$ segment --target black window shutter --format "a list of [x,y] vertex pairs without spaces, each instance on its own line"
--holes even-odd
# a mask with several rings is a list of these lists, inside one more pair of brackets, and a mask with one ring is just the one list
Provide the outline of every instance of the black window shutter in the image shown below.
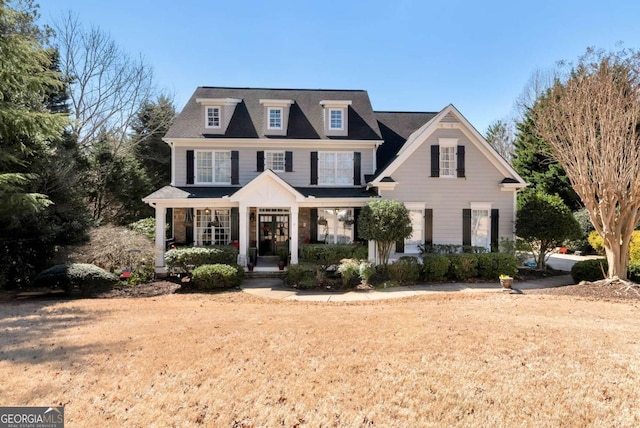
[[237,151],[231,151],[231,184],[235,185],[240,183],[239,182],[239,152]]
[[361,208],[354,208],[354,226],[353,224],[354,230],[354,240],[361,242],[365,240],[361,238],[360,238],[358,230],[358,225],[357,227],[359,217],[361,212]]
[[491,212],[491,252],[499,252],[499,209],[492,209]]
[[239,241],[239,208],[235,207],[230,209],[230,231],[231,241]]
[[461,145],[460,144],[457,148],[457,177],[462,178],[466,177],[465,176],[465,146]]
[[311,152],[311,171],[310,184],[315,185],[319,184],[318,183],[318,152]]
[[425,245],[429,246],[433,245],[433,209],[425,209],[425,227],[424,231]]
[[186,180],[186,184],[194,184],[194,151],[192,150],[187,150],[186,155],[186,174],[187,172]]
[[440,160],[439,149],[439,145],[432,145],[431,148],[431,177],[439,177],[439,164]]
[[463,209],[463,229],[462,246],[471,246],[471,209]]
[[257,151],[257,164],[256,169],[259,173],[260,172],[264,171],[265,159],[264,155],[264,151]]
[[194,229],[193,224],[195,216],[194,215],[194,208],[187,208],[186,219],[191,219],[185,222],[185,240],[187,241],[184,243],[188,245],[194,243]]
[[318,211],[316,208],[312,208],[311,210],[310,208],[310,242],[315,243],[313,242],[317,242],[318,236],[318,227],[317,223],[318,217]]
[[286,151],[285,154],[285,172],[293,172],[293,152],[291,151]]
[[361,185],[361,153],[359,152],[354,152],[353,160],[354,162],[354,168],[353,166],[354,174],[354,185]]
[[398,240],[400,241],[396,241],[395,250],[396,253],[404,253],[404,240]]

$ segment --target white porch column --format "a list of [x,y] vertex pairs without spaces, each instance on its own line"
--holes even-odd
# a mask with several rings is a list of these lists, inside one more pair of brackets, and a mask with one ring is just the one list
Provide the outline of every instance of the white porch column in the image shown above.
[[291,264],[298,264],[298,252],[299,232],[298,228],[299,212],[299,207],[296,205],[292,205],[290,211],[291,211],[290,226],[290,242],[289,242],[291,258]]
[[376,242],[371,240],[368,241],[368,261],[376,265],[379,263],[379,258],[378,258]]
[[244,257],[244,259],[248,261],[248,257],[249,229],[249,225],[247,219],[247,212],[248,210],[246,205],[240,202],[239,207],[239,255]]
[[155,223],[156,221],[155,230],[155,272],[164,272],[165,263],[164,262],[165,243],[166,227],[166,214],[167,210],[166,207],[156,206],[155,209]]

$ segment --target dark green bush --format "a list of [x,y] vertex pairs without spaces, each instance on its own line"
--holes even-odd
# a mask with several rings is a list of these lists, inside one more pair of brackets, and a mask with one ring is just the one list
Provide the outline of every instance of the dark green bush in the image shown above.
[[194,269],[192,274],[191,281],[195,288],[202,289],[226,288],[239,287],[242,281],[244,274],[244,270],[237,265],[219,264],[204,264]]
[[640,262],[638,261],[633,261],[629,263],[628,268],[628,279],[632,281],[637,283],[640,282]]
[[448,273],[448,278],[452,280],[463,281],[468,279],[477,277],[478,273],[477,269],[478,261],[478,255],[464,253],[462,254],[448,254],[446,257],[450,260],[450,265]]
[[473,246],[466,246],[455,244],[434,244],[430,245],[421,245],[420,248],[422,254],[445,254],[468,253],[473,253],[478,254],[487,252],[487,249],[485,247]]
[[300,246],[301,261],[311,262],[326,265],[339,264],[340,260],[345,259],[366,259],[368,255],[368,250],[367,246],[359,244],[304,244]]
[[578,283],[582,281],[596,281],[604,278],[602,271],[606,273],[608,269],[608,264],[606,259],[591,259],[578,262],[574,264],[571,270],[571,275],[575,283]]
[[320,266],[310,263],[301,263],[297,264],[292,264],[287,267],[287,275],[285,279],[287,285],[302,288],[300,284],[305,284],[309,288],[308,286],[315,283],[316,273]]
[[512,276],[516,274],[518,270],[518,261],[516,257],[510,254],[498,253],[477,254],[478,264],[478,276],[483,279],[494,280],[498,279],[500,275],[505,275]]
[[78,289],[84,297],[89,295],[92,290],[101,288],[110,287],[118,283],[118,278],[113,274],[108,272],[101,268],[91,264],[77,263],[67,265],[63,264],[54,266],[39,273],[35,279],[35,285],[41,287],[58,288],[68,292]]
[[203,265],[220,264],[235,265],[237,262],[237,249],[232,246],[209,246],[205,247],[188,247],[172,249],[165,253],[165,263],[170,272],[182,271],[190,275],[193,270],[198,267]]
[[414,284],[420,280],[422,270],[422,266],[415,257],[403,257],[387,266],[387,273],[390,280],[403,284]]
[[430,281],[445,281],[450,265],[450,261],[445,255],[437,254],[425,254],[423,257],[423,271],[425,280]]

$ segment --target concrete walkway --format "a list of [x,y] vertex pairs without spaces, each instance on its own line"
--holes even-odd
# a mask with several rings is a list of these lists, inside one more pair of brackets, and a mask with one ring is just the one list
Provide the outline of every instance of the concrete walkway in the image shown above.
[[[261,297],[291,301],[322,302],[346,302],[376,300],[416,296],[446,292],[483,292],[504,293],[498,281],[490,283],[454,283],[430,285],[418,285],[369,290],[337,291],[297,290],[285,287],[281,279],[263,278],[245,279],[241,285],[242,291]],[[570,274],[536,280],[519,282],[514,283],[514,290],[510,293],[519,294],[526,290],[547,288],[573,284]]]

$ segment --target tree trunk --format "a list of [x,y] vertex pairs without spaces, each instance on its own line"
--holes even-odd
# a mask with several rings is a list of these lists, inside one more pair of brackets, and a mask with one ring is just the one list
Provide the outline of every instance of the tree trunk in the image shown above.
[[605,249],[608,265],[607,277],[612,278],[616,276],[622,279],[627,279],[628,258],[629,250],[629,244],[624,240],[620,245],[609,245],[605,240]]

